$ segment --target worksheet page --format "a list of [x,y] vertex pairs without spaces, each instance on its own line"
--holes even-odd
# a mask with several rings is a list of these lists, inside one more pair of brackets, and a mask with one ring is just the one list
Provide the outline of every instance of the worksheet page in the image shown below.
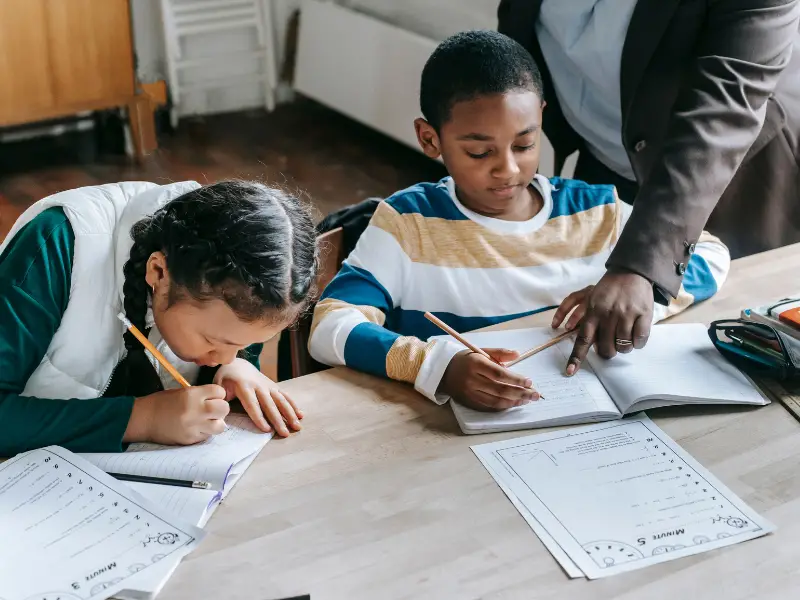
[[[185,521],[203,528],[221,501],[222,492],[164,485],[158,485],[135,482],[125,482],[126,485],[146,499]],[[161,590],[180,563],[181,557],[162,559],[157,566],[137,574],[126,582],[125,588],[114,595],[121,600],[145,600],[155,597]]]
[[[451,403],[453,411],[464,433],[481,433],[576,423],[607,420],[619,418],[621,414],[590,366],[586,364],[574,377],[567,377],[565,373],[568,357],[572,349],[573,342],[567,339],[511,367],[511,370],[530,378],[535,389],[544,397],[539,400],[500,412],[487,412],[477,411],[455,402]],[[522,352],[551,340],[555,334],[552,330],[544,328],[510,331],[486,332],[465,335],[466,339],[482,348],[505,348]]]
[[209,482],[214,490],[223,491],[229,476],[237,464],[253,456],[264,447],[273,434],[263,433],[255,426],[247,415],[229,414],[226,418],[227,430],[220,434],[213,436],[204,442],[188,446],[167,446],[145,443],[131,444],[125,453],[86,453],[81,456],[104,471],[126,474]]
[[689,324],[668,324],[653,326],[646,347],[627,354],[619,354],[610,360],[603,359],[593,351],[586,358],[622,413],[673,404],[716,403],[764,405],[770,403],[752,382],[715,348],[708,335],[706,326],[690,322]]
[[523,505],[588,578],[599,578],[741,542],[767,534],[775,528],[753,511],[646,417],[593,425],[475,446],[473,450],[507,494]]
[[127,582],[136,575],[158,567],[160,561],[178,559],[190,552],[204,535],[203,531],[184,522],[144,499],[78,456],[60,447],[52,446],[19,455],[0,465],[0,530],[4,540],[0,547],[0,597],[4,600],[36,600],[44,598],[59,598],[63,600],[90,600],[105,598],[126,587]]

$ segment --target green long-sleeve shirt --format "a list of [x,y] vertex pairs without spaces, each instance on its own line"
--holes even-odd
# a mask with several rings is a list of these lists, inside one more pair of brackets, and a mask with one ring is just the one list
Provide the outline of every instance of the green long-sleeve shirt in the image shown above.
[[[51,445],[59,445],[77,452],[108,452],[124,450],[122,440],[133,407],[134,397],[104,398],[68,401],[57,399],[20,396],[30,376],[38,366],[60,324],[68,303],[72,272],[74,244],[74,232],[62,208],[51,208],[40,213],[15,236],[0,257],[0,456],[10,456],[30,449]],[[258,349],[251,347],[247,353],[257,361]]]

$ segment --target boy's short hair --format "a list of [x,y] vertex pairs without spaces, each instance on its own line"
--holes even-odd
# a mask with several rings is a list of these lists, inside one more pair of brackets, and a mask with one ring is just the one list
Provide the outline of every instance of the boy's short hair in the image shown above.
[[487,30],[477,30],[458,33],[446,39],[436,48],[427,61],[422,71],[420,95],[421,110],[425,119],[437,130],[449,119],[451,109],[455,103],[486,95],[500,94],[515,90],[532,90],[543,101],[543,88],[541,76],[535,61],[527,50],[517,42],[499,32]]

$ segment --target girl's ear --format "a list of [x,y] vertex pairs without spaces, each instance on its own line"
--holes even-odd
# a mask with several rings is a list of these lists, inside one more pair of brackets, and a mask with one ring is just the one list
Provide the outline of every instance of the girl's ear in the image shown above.
[[155,296],[158,289],[169,289],[169,273],[167,267],[166,257],[160,250],[151,254],[147,261],[145,273],[145,280]]

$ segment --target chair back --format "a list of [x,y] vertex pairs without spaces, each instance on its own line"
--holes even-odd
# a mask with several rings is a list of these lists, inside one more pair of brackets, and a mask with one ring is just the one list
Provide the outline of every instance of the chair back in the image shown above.
[[[344,240],[343,229],[340,227],[318,236],[318,242],[320,250],[320,262],[317,275],[315,303],[328,285],[338,272],[344,259]],[[298,377],[324,369],[326,367],[313,360],[308,351],[308,343],[312,318],[310,311],[289,331],[290,341],[292,377]]]

